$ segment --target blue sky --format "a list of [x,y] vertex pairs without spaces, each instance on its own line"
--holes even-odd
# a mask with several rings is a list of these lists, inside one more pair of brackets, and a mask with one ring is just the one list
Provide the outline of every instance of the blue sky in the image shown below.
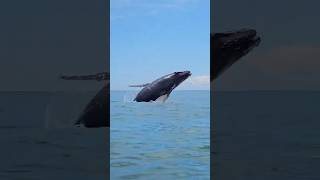
[[129,84],[141,84],[150,82],[161,76],[177,71],[190,70],[193,75],[177,89],[209,89],[210,59],[210,54],[209,50],[210,46],[210,0],[204,0],[111,0],[111,31],[110,36],[111,40],[110,44],[111,52],[110,56],[111,86],[111,90],[127,90]]

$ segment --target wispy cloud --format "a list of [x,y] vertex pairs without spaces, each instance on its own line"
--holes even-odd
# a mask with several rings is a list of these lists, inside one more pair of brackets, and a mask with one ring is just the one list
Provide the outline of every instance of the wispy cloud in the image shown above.
[[150,0],[112,0],[111,3],[111,7],[112,9],[119,8],[138,8],[136,7],[143,8],[179,8],[191,3],[193,3],[198,1],[200,0],[158,0],[154,1]]
[[200,0],[146,0],[112,0],[111,3],[111,20],[117,20],[121,19],[116,17],[122,16],[121,17],[127,16],[136,15],[135,11],[142,15],[155,15],[166,10],[171,9],[184,9],[186,6],[191,5],[195,5],[193,4]]

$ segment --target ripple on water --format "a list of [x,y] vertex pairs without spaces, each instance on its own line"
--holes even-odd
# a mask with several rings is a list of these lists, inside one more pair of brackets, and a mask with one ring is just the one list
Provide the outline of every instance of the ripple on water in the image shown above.
[[111,167],[121,167],[134,166],[138,164],[131,162],[113,162],[112,164],[111,162]]

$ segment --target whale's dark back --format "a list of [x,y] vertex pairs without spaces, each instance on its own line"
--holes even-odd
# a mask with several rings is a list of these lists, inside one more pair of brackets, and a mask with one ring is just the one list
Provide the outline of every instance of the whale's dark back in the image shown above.
[[139,92],[134,100],[138,102],[146,102],[153,101],[157,100],[160,96],[167,95],[165,94],[169,95],[175,87],[176,87],[191,75],[191,71],[183,71],[181,72],[175,72],[164,76],[154,81],[146,86]]
[[174,84],[172,80],[171,82],[169,79],[160,79],[156,81],[145,87],[139,92],[134,100],[138,102],[146,102],[153,101],[157,100],[160,96],[164,95],[168,92],[169,92],[171,88]]
[[110,101],[109,92],[109,84],[103,87],[88,104],[85,108],[82,114],[76,123],[77,124],[82,124],[86,127],[90,128],[99,127],[110,127],[110,120],[109,113],[110,115],[110,110],[109,99]]

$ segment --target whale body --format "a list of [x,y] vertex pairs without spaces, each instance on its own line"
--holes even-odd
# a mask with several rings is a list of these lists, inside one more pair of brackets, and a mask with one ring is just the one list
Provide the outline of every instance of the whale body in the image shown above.
[[153,82],[141,85],[132,85],[129,87],[143,87],[143,88],[137,95],[134,100],[134,101],[141,102],[147,102],[159,100],[164,101],[168,98],[171,92],[180,84],[190,76],[191,76],[191,72],[189,71],[183,71],[181,72],[175,72],[161,77]]

